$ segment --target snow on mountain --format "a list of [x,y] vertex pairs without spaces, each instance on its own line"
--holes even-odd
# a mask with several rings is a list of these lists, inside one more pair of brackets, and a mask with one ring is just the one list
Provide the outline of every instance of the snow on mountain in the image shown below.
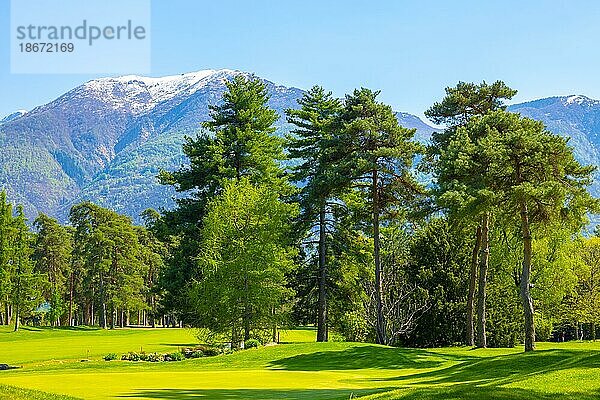
[[574,104],[583,105],[585,105],[584,104],[589,106],[596,105],[600,103],[600,101],[591,99],[585,96],[581,95],[570,95],[572,96],[560,97],[562,103],[566,106]]
[[204,70],[185,74],[160,77],[148,77],[133,75],[103,78],[90,81],[84,84],[81,90],[86,96],[91,93],[116,109],[129,109],[135,116],[149,111],[157,105],[177,97],[188,96],[210,83],[219,80],[223,81],[242,72],[231,70],[223,69],[221,70]]
[[0,124],[2,124],[16,119],[21,117],[27,113],[27,110],[18,110],[6,116],[2,119],[0,120]]

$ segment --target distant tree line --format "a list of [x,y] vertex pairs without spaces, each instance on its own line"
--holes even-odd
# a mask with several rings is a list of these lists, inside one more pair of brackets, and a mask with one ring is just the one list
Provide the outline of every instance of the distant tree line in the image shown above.
[[261,80],[240,75],[229,81],[221,103],[210,107],[210,118],[196,137],[187,137],[183,150],[189,162],[176,171],[161,171],[159,180],[180,192],[174,210],[144,211],[145,227],[134,226],[129,218],[86,201],[71,208],[68,227],[41,213],[29,228],[20,206],[13,210],[4,193],[0,197],[0,281],[1,323],[18,325],[20,321],[53,325],[98,325],[107,329],[132,325],[186,325],[198,327],[237,346],[250,339],[277,340],[278,328],[302,324],[316,324],[318,342],[337,338],[391,345],[432,346],[463,344],[480,347],[525,345],[525,351],[535,350],[535,340],[595,339],[600,315],[600,238],[584,234],[589,212],[598,212],[598,201],[587,192],[595,168],[577,163],[567,139],[548,131],[542,123],[506,111],[504,103],[517,93],[502,82],[476,84],[459,82],[425,113],[432,121],[445,127],[424,144],[414,140],[415,130],[400,126],[392,108],[378,100],[379,92],[361,88],[339,100],[319,86],[312,87],[285,116],[293,129],[286,137],[276,136],[275,122],[281,117],[267,106],[268,94]]

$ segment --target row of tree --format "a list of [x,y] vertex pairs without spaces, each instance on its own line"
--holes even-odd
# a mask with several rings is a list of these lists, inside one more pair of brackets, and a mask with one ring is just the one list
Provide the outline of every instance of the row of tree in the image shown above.
[[[579,165],[565,139],[546,130],[542,123],[505,111],[504,102],[517,93],[502,82],[481,85],[462,83],[447,89],[445,98],[425,113],[435,122],[447,126],[442,132],[434,134],[427,148],[413,140],[415,131],[400,126],[392,108],[376,100],[379,93],[360,88],[340,101],[318,86],[308,91],[299,102],[299,108],[287,112],[288,122],[294,126],[285,143],[273,135],[277,115],[267,107],[267,93],[261,81],[239,77],[229,83],[222,105],[212,107],[212,120],[204,125],[206,131],[194,139],[190,138],[184,148],[191,164],[173,173],[162,173],[162,182],[194,196],[179,200],[177,209],[165,212],[153,229],[183,239],[184,245],[175,246],[178,257],[169,267],[183,272],[180,288],[196,280],[201,286],[207,274],[202,262],[183,265],[180,260],[197,260],[207,245],[198,241],[209,228],[211,202],[220,200],[231,182],[237,186],[242,178],[275,194],[281,203],[299,205],[299,215],[291,221],[295,243],[281,242],[284,246],[296,244],[298,268],[292,275],[293,288],[302,293],[292,308],[296,317],[317,322],[317,340],[328,340],[328,324],[355,326],[368,333],[361,335],[384,345],[410,341],[416,334],[419,320],[433,307],[436,292],[451,289],[442,284],[433,290],[409,275],[410,265],[425,255],[417,253],[419,235],[440,218],[449,226],[448,236],[459,233],[464,240],[444,255],[453,261],[468,247],[471,260],[462,264],[468,272],[465,315],[465,335],[456,339],[482,347],[487,347],[488,285],[492,257],[507,271],[498,271],[498,283],[508,275],[519,289],[522,317],[509,319],[523,328],[517,336],[514,329],[503,336],[524,340],[526,350],[534,350],[535,334],[532,265],[536,240],[541,243],[561,231],[555,246],[573,245],[585,224],[586,213],[597,210],[597,202],[587,191],[594,168]],[[206,296],[196,296],[188,309],[180,301],[174,309],[203,326],[211,327],[209,314],[196,311],[212,307]],[[574,287],[564,285],[559,302],[573,294]],[[246,309],[233,319],[245,320],[253,312]],[[283,170],[284,146],[291,163]],[[494,244],[498,233],[503,233],[504,243]],[[431,265],[416,265],[417,274]],[[554,313],[545,317],[556,322],[558,316]],[[189,300],[187,289],[178,294]],[[339,306],[333,319],[328,314]],[[271,323],[277,321],[275,306]],[[294,193],[288,182],[299,188]],[[515,262],[520,265],[518,274],[514,269]],[[244,338],[250,334],[246,326]],[[472,230],[473,237],[464,233]]]
[[62,226],[53,218],[40,214],[33,223],[33,232],[27,225],[21,207],[13,214],[4,192],[0,192],[0,205],[2,212],[0,223],[0,272],[2,277],[1,300],[4,307],[0,316],[2,323],[7,325],[14,321],[16,331],[22,319],[32,323],[46,323],[54,326],[65,325],[98,325],[105,328],[128,325],[131,312],[137,312],[135,323],[154,325],[158,317],[164,325],[164,317],[157,314],[156,292],[152,290],[164,265],[165,256],[164,247],[146,228],[133,225],[129,218],[87,202],[76,205],[71,209],[70,226]]
[[459,83],[425,113],[432,121],[445,126],[426,146],[414,140],[415,130],[401,127],[392,108],[378,101],[378,92],[362,88],[339,100],[320,87],[313,87],[286,116],[291,130],[285,138],[275,135],[279,115],[267,106],[268,92],[260,80],[240,75],[229,81],[221,103],[213,107],[200,135],[187,138],[183,150],[190,163],[176,171],[162,171],[159,180],[181,192],[174,210],[145,211],[146,227],[133,226],[130,219],[87,202],[72,207],[68,228],[41,214],[34,223],[35,233],[29,232],[20,208],[15,215],[4,197],[0,227],[0,293],[5,306],[3,322],[38,313],[43,303],[48,324],[96,324],[103,327],[128,326],[133,311],[135,323],[153,325],[159,319],[205,328],[235,345],[251,338],[276,339],[278,326],[316,323],[318,341],[329,341],[329,329],[349,340],[370,340],[381,344],[427,346],[447,345],[460,342],[481,347],[511,345],[523,340],[527,351],[534,350],[537,324],[539,337],[595,337],[597,285],[600,241],[581,237],[588,212],[597,210],[597,202],[587,191],[594,169],[578,164],[566,139],[547,131],[541,123],[506,111],[503,103],[517,93],[501,82],[476,84]]

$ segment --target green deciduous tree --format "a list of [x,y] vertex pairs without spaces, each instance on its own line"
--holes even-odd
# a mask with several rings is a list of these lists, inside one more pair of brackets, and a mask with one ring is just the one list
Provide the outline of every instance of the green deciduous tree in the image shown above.
[[577,328],[580,323],[585,323],[589,324],[590,339],[596,339],[596,328],[600,321],[600,237],[595,236],[585,239],[581,239],[578,245],[578,250],[581,262],[574,271],[577,277],[577,283],[572,292],[567,298],[565,302],[565,313],[568,322],[574,324]]
[[143,298],[144,266],[138,257],[139,251],[139,245],[135,230],[129,218],[121,215],[88,202],[73,206],[70,213],[70,221],[75,228],[74,241],[74,255],[80,259],[88,275],[86,278],[87,292],[96,294],[98,298],[89,298],[87,302],[92,304],[97,301],[100,308],[100,326],[104,328],[115,326],[119,317],[122,325],[125,312],[139,307]]
[[33,256],[36,271],[45,276],[49,284],[43,295],[50,306],[49,318],[52,324],[60,324],[61,317],[68,311],[67,324],[71,324],[72,312],[72,278],[71,263],[72,241],[71,235],[67,228],[59,224],[57,220],[41,213],[34,222],[34,227],[38,230],[35,242]]
[[277,194],[266,186],[255,187],[247,177],[227,184],[223,193],[211,201],[203,224],[201,253],[198,259],[203,278],[193,284],[190,292],[194,306],[198,309],[196,324],[219,333],[230,334],[232,346],[236,346],[241,339],[247,340],[280,323],[285,304],[292,292],[286,286],[285,275],[292,269],[294,254],[289,238],[292,218],[297,214],[297,207],[280,201]]
[[13,240],[12,249],[13,249],[11,262],[14,266],[14,275],[12,288],[11,299],[14,310],[14,331],[17,331],[22,317],[31,315],[35,308],[40,305],[41,299],[42,277],[34,272],[31,256],[33,251],[32,246],[33,237],[27,225],[22,206],[18,206],[16,216],[13,221],[15,234]]
[[2,319],[4,324],[9,325],[11,318],[11,311],[10,296],[13,278],[13,265],[11,261],[12,247],[11,241],[14,236],[13,215],[13,211],[12,204],[7,201],[6,191],[0,191],[0,296],[3,307],[3,312]]

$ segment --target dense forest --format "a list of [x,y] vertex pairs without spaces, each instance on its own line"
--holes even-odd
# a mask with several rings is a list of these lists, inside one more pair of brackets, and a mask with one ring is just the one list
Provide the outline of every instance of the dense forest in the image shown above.
[[[4,191],[0,195],[0,323],[19,329],[19,323],[59,326],[96,325],[105,328],[132,326],[192,326],[239,347],[247,340],[276,341],[278,328],[315,324],[318,341],[338,340],[365,341],[397,346],[432,347],[459,344],[481,347],[511,347],[523,342],[527,352],[535,349],[535,340],[595,339],[600,309],[600,234],[588,231],[588,214],[598,212],[599,204],[587,191],[595,168],[579,164],[567,139],[548,131],[542,123],[507,111],[505,105],[517,92],[502,83],[458,83],[424,113],[443,127],[425,146],[414,139],[415,131],[400,126],[392,108],[378,100],[379,92],[360,88],[340,99],[316,85],[284,117],[267,106],[267,90],[260,80],[239,75],[229,81],[221,103],[210,107],[210,118],[195,137],[187,137],[183,150],[189,162],[176,171],[162,171],[156,179],[178,190],[175,209],[144,211],[144,226],[135,226],[130,218],[88,202],[72,206],[67,227],[45,214],[27,222],[21,207],[11,203]],[[286,137],[277,136],[274,124],[282,117],[295,127]]]

